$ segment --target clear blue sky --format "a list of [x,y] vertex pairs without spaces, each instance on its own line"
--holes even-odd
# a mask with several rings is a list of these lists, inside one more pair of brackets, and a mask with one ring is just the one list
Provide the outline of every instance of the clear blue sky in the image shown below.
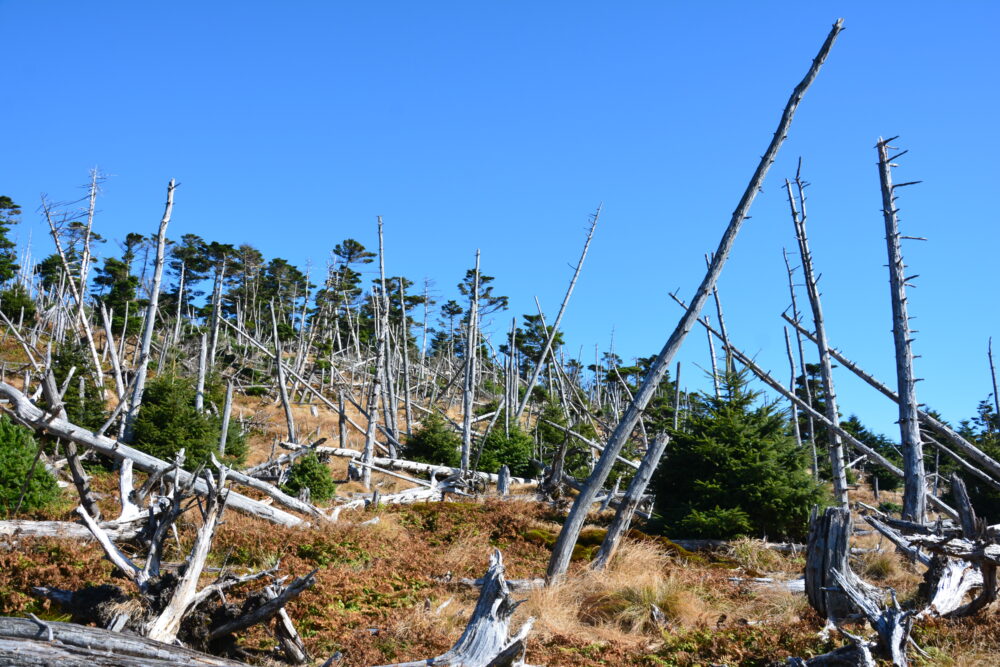
[[[719,284],[732,338],[783,379],[788,375],[779,315],[788,303],[781,249],[795,244],[781,185],[802,155],[810,188],[811,241],[821,278],[831,341],[890,384],[894,379],[885,252],[874,148],[878,136],[901,135],[898,145],[909,149],[896,178],[925,181],[901,194],[903,232],[931,239],[903,249],[919,286],[911,295],[911,313],[917,316],[918,396],[953,421],[969,416],[991,389],[985,355],[988,336],[999,332],[995,293],[996,211],[990,203],[998,175],[996,3],[340,2],[8,2],[0,2],[4,39],[4,132],[0,191],[25,207],[21,239],[32,233],[38,254],[48,250],[36,208],[40,192],[57,199],[74,199],[94,164],[110,175],[101,198],[97,230],[111,240],[156,229],[169,177],[180,181],[171,237],[192,231],[212,240],[250,244],[320,273],[333,246],[347,236],[375,246],[375,215],[385,216],[387,271],[419,282],[426,276],[447,299],[481,247],[483,272],[496,276],[497,292],[511,296],[511,314],[534,313],[533,295],[553,317],[580,249],[588,215],[603,201],[604,215],[564,325],[570,355],[583,348],[585,364],[611,341],[624,358],[657,353],[679,316],[666,293],[677,288],[687,300],[702,277],[704,253],[713,249],[776,125],[782,107],[837,16],[848,26],[800,111]],[[891,433],[896,408],[841,371],[841,409]],[[705,337],[697,330],[682,352],[688,386],[705,386],[695,364],[708,365]]]

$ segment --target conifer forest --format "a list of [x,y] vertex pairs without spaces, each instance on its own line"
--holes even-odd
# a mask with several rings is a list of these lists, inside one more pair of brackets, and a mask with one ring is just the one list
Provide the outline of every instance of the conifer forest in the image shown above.
[[[579,235],[551,253],[555,264],[567,262],[563,299],[552,311],[504,296],[503,277],[491,268],[489,248],[468,247],[463,275],[434,275],[445,288],[396,272],[392,221],[374,215],[354,232],[308,241],[329,255],[324,267],[296,265],[219,228],[176,235],[170,221],[186,205],[182,175],[163,184],[162,199],[134,213],[134,231],[116,239],[102,230],[101,204],[112,176],[93,168],[74,202],[16,200],[0,191],[0,665],[311,665],[328,667],[574,665],[1000,665],[997,568],[1000,564],[1000,409],[991,341],[983,340],[982,364],[994,382],[964,414],[942,414],[922,403],[914,317],[951,317],[946,304],[908,301],[918,279],[905,254],[925,240],[899,216],[919,175],[905,169],[910,139],[871,134],[869,177],[886,260],[879,289],[894,351],[895,377],[878,376],[826,331],[823,246],[810,242],[809,155],[789,174],[770,169],[798,120],[815,112],[810,100],[850,35],[838,19],[806,54],[769,44],[768,52],[798,67],[766,126],[751,130],[760,147],[738,190],[718,189],[732,216],[715,222],[697,289],[669,291],[671,328],[655,333],[663,347],[625,360],[611,346],[576,356],[563,323],[591,250],[602,242],[604,207],[594,207]],[[739,326],[727,327],[720,279],[761,192],[780,197],[785,213],[786,310],[773,316],[785,365],[768,368]],[[848,378],[899,407],[889,435],[863,422],[836,390]],[[29,242],[15,232],[29,219],[40,221],[49,236]],[[663,281],[636,281],[652,302],[667,295]],[[701,349],[699,365],[679,362],[680,347]],[[779,247],[752,262],[781,262]],[[619,330],[646,326],[638,313]]]

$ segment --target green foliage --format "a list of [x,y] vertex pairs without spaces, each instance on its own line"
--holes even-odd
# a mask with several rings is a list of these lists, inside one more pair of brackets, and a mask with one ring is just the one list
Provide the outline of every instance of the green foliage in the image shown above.
[[[850,433],[861,442],[876,450],[887,459],[898,467],[902,467],[902,456],[889,438],[883,435],[874,433],[864,426],[856,415],[852,415],[846,420],[841,422],[841,427]],[[873,487],[877,478],[879,491],[895,491],[903,485],[901,479],[878,464],[872,463],[869,468],[869,478]],[[829,457],[825,457],[827,461],[827,469],[829,469]]]
[[423,422],[421,428],[407,440],[405,448],[405,456],[412,460],[439,465],[444,465],[455,467],[461,464],[461,438],[442,417],[435,415],[429,415]]
[[0,308],[7,317],[15,323],[19,322],[23,309],[23,314],[24,322],[33,322],[36,312],[36,306],[33,300],[23,285],[19,283],[13,283],[8,287],[0,291]]
[[284,490],[291,495],[297,495],[303,488],[309,488],[311,502],[318,502],[328,500],[336,494],[336,487],[328,466],[321,462],[313,452],[299,458],[290,469],[287,481],[284,486]]
[[[185,468],[190,470],[210,461],[210,454],[217,450],[221,431],[221,419],[206,412],[199,413],[194,407],[196,391],[193,381],[169,375],[161,375],[150,381],[145,390],[141,407],[134,428],[134,441],[137,448],[161,459],[172,460],[181,448],[185,448]],[[246,442],[237,429],[230,429],[227,438],[225,460],[230,463],[241,463],[246,455]]]
[[[1000,459],[1000,418],[994,408],[992,396],[978,404],[975,415],[972,419],[962,421],[958,430],[961,435],[994,459]],[[991,524],[1000,521],[1000,492],[973,475],[961,469],[942,455],[939,473],[948,478],[952,472],[956,472],[964,481],[972,504],[978,515]],[[954,502],[950,497],[948,502]]]
[[753,532],[753,527],[749,515],[739,507],[723,509],[717,506],[703,511],[694,508],[678,522],[678,528],[686,535],[694,535],[701,538],[710,539],[726,539],[733,536],[747,535]]
[[702,406],[686,420],[685,428],[675,433],[654,479],[657,507],[667,529],[694,537],[726,538],[740,536],[762,536],[799,539],[805,536],[810,508],[823,501],[824,492],[809,476],[804,448],[798,448],[789,433],[789,424],[785,413],[768,404],[754,405],[760,395],[747,389],[745,374],[730,373],[723,381],[722,398],[704,395]]
[[58,387],[62,387],[71,369],[75,367],[75,374],[70,380],[63,398],[63,404],[69,421],[76,425],[91,429],[98,429],[108,417],[102,391],[95,385],[90,354],[84,343],[78,340],[69,340],[59,347],[53,358],[53,373]]
[[531,459],[533,451],[533,441],[530,435],[517,428],[512,426],[508,434],[505,434],[502,428],[495,428],[488,434],[483,443],[482,451],[479,461],[478,470],[490,473],[497,473],[502,465],[506,464],[510,470],[511,476],[522,477],[530,476],[532,469]]
[[[25,428],[14,424],[4,414],[0,419],[0,512],[8,513],[14,510],[37,451],[37,445],[31,433]],[[55,480],[41,463],[36,464],[21,505],[21,509],[35,509],[50,504],[59,497],[59,489]]]
[[15,276],[17,269],[17,258],[15,248],[15,244],[8,236],[11,226],[18,223],[21,209],[10,197],[0,195],[0,284],[4,284],[10,281]]

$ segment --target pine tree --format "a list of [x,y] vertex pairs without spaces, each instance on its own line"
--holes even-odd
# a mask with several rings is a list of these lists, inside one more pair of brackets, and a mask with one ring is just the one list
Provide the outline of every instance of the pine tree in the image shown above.
[[762,537],[800,539],[805,536],[810,508],[824,499],[824,492],[810,477],[805,449],[799,449],[791,435],[787,415],[773,404],[758,403],[760,393],[749,390],[745,373],[729,373],[723,378],[721,398],[704,393],[701,404],[685,421],[683,428],[675,432],[654,480],[658,511],[667,529],[678,536],[724,539],[742,535]]

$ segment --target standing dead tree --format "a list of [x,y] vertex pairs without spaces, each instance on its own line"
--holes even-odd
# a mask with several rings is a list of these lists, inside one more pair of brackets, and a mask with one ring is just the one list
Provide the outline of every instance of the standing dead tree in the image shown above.
[[776,131],[765,153],[761,159],[724,233],[707,272],[689,308],[682,317],[648,372],[634,399],[615,429],[585,486],[574,503],[556,542],[547,570],[546,578],[551,583],[563,577],[568,567],[574,546],[585,522],[591,504],[608,477],[617,456],[637,425],[639,419],[665,374],[671,361],[698,318],[699,314],[716,283],[741,227],[772,163],[786,137],[796,110],[803,96],[818,74],[838,35],[843,29],[843,20],[838,20],[832,28],[802,81],[795,87],[784,109]]
[[893,161],[905,152],[889,157],[890,139],[884,141],[880,138],[877,144],[878,162],[888,256],[889,278],[891,293],[894,346],[895,344],[899,415],[904,471],[903,517],[918,522],[923,521],[926,508],[924,499],[925,479],[922,448],[915,385],[917,380],[913,372],[912,333],[909,325],[908,304],[906,289],[908,282],[917,276],[905,276],[905,265],[902,257],[895,190],[915,182],[893,184],[891,172]]
[[[798,244],[806,288],[813,315],[823,388],[825,395],[825,410],[828,420],[834,424],[840,424],[832,373],[832,365],[826,337],[824,321],[817,278],[814,272],[806,231],[806,210],[804,192],[804,184],[798,172],[795,179],[798,193],[798,208],[791,184],[786,178],[785,184]],[[835,500],[841,507],[847,507],[848,502],[846,472],[842,442],[835,430],[827,428],[828,452],[831,464],[831,472]],[[803,366],[804,380],[808,384],[808,377]]]
[[462,434],[461,465],[463,472],[469,469],[472,446],[472,428],[477,355],[479,344],[478,320],[479,315],[480,267],[480,253],[477,249],[476,255],[472,289],[470,295],[470,305],[468,315],[465,355],[466,359],[465,368],[463,394],[463,411]]
[[153,279],[143,330],[132,395],[125,421],[125,437],[129,442],[132,438],[134,425],[142,402],[149,362],[153,333],[156,327],[158,302],[163,270],[167,228],[171,217],[174,201],[175,180],[171,179],[168,185],[165,209],[159,225],[156,243],[156,254]]

